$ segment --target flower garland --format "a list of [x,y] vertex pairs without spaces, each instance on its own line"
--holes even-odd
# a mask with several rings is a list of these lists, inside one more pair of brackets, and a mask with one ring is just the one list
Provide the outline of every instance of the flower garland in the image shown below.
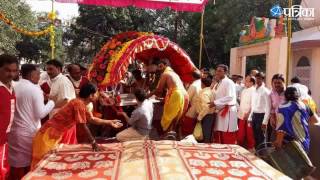
[[[1,11],[0,13],[0,20],[1,20],[8,25],[14,30],[19,33],[30,36],[38,36],[45,35],[49,33],[53,33],[51,32],[54,31],[52,27],[51,26],[41,31],[30,31],[17,27],[12,21],[5,17],[5,16]],[[51,19],[51,20],[56,17],[54,12],[49,14],[49,19]]]
[[109,40],[102,48],[98,54],[97,54],[93,60],[93,63],[90,68],[88,73],[89,79],[94,81],[102,88],[107,85],[111,81],[109,72],[111,72],[115,65],[132,42],[132,40],[133,40],[145,35],[150,35],[153,33],[140,32],[130,31],[132,32],[127,32],[116,35]]

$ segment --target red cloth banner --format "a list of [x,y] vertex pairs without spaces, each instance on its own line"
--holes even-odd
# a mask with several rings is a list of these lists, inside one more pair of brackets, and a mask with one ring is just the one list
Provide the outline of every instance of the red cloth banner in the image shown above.
[[57,2],[66,3],[74,3],[92,5],[107,6],[120,7],[133,6],[141,8],[157,9],[161,9],[169,7],[170,8],[179,11],[201,12],[204,8],[208,1],[209,0],[56,0]]

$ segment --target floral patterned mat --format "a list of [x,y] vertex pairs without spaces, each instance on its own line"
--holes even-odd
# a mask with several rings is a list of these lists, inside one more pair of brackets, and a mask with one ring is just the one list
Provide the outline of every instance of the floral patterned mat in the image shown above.
[[163,179],[183,180],[186,179],[213,180],[220,179],[229,180],[246,179],[253,180],[290,179],[274,169],[263,161],[244,149],[236,145],[204,144],[189,144],[172,141],[133,141],[131,142],[122,143],[102,144],[105,150],[97,153],[90,151],[90,145],[62,145],[58,148],[56,153],[47,155],[38,165],[36,169],[25,176],[24,179],[40,180],[59,179],[92,179],[96,180],[117,179],[132,180],[148,179],[152,180]]

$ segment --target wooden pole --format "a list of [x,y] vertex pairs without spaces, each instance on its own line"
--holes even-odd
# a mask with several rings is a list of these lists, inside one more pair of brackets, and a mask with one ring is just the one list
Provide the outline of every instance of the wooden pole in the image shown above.
[[204,18],[204,14],[205,8],[202,12],[201,17],[201,22],[200,37],[200,45],[199,60],[199,69],[201,69],[202,61],[202,57],[203,41],[203,34]]
[[[287,47],[287,59],[286,76],[286,85],[290,84],[289,83],[289,73],[291,57],[291,50],[292,52],[291,45],[292,29],[292,21],[291,17],[287,17],[287,35],[288,39],[287,44],[288,42]],[[289,8],[293,7],[292,6],[292,0],[289,0],[288,7]]]

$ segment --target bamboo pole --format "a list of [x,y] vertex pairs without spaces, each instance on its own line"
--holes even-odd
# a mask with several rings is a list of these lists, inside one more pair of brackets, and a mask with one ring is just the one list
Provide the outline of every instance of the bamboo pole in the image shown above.
[[[291,57],[291,52],[292,50],[291,45],[292,29],[292,21],[291,17],[287,17],[287,35],[288,39],[287,44],[288,42],[287,47],[287,57],[286,78],[286,85],[290,84],[289,83],[289,72]],[[289,0],[288,5],[289,7],[287,8],[291,8],[292,6],[292,0]]]
[[200,37],[200,45],[199,60],[199,69],[201,69],[202,60],[202,56],[203,42],[203,34],[204,18],[204,14],[205,8],[202,12],[201,17],[201,22]]
[[[55,46],[54,31],[54,19],[51,20],[51,25],[50,38],[51,54],[51,59],[54,59],[55,57]],[[54,9],[54,0],[52,0],[52,4],[51,15],[54,15],[55,14]]]

